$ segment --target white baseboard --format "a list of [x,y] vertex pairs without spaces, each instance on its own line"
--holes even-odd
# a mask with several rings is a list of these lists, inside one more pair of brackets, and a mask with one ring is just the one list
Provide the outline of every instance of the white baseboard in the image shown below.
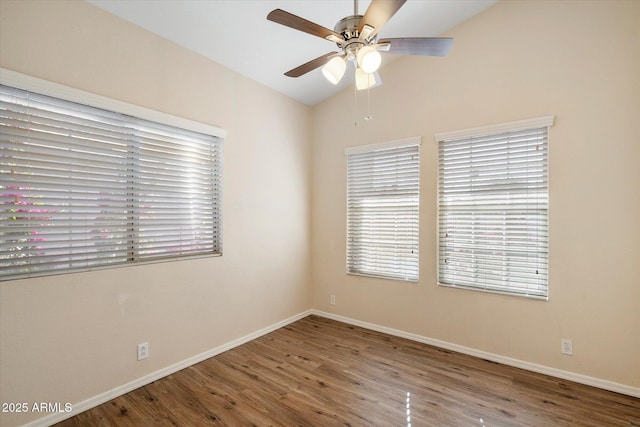
[[571,372],[541,365],[475,349],[431,338],[349,318],[334,314],[317,310],[311,310],[311,314],[357,326],[422,343],[449,350],[473,356],[510,366],[575,382],[631,396],[640,398],[640,388],[630,386]]
[[80,402],[73,405],[73,411],[68,413],[54,413],[26,424],[25,427],[47,427],[102,404],[108,401],[200,362],[267,334],[301,319],[311,314],[395,336],[465,354],[495,362],[595,387],[631,396],[640,398],[640,388],[630,386],[549,367],[482,351],[467,347],[390,328],[318,310],[310,309],[257,331],[149,374],[123,385]]
[[92,408],[100,405],[122,395],[186,368],[253,340],[299,320],[313,313],[311,309],[247,335],[212,349],[174,364],[144,376],[128,383],[75,404],[73,404],[73,411],[66,413],[54,413],[24,425],[26,427],[43,427],[50,426]]

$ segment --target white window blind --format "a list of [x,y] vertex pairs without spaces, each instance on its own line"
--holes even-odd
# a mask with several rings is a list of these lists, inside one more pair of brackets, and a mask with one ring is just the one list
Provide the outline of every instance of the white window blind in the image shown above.
[[439,147],[438,172],[438,221],[439,233],[438,282],[442,285],[467,288],[539,298],[547,298],[548,292],[548,130],[552,123],[552,116],[502,125],[436,135]]
[[420,141],[416,138],[396,142],[345,149],[347,157],[347,273],[412,281],[417,281],[419,274],[419,193]]
[[221,255],[221,184],[222,138],[35,93],[3,85],[0,90],[0,279],[10,279],[92,268],[197,255]]

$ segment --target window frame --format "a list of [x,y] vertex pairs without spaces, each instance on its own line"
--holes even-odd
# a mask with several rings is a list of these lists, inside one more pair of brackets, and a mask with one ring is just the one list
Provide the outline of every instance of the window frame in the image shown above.
[[[30,76],[0,67],[0,83],[14,88],[100,109],[127,116],[161,124],[161,125],[209,135],[219,141],[220,155],[226,134],[225,130],[214,126],[156,111],[127,103]],[[15,280],[26,278],[72,273],[82,271],[89,271],[110,268],[118,268],[141,264],[145,264],[208,257],[222,256],[222,237],[221,233],[213,244],[220,249],[215,253],[197,253],[181,256],[175,255],[152,257],[145,259],[132,259],[128,256],[126,262],[121,262],[80,267],[53,269],[12,274],[0,274],[0,281]],[[221,230],[222,227],[222,208],[218,207],[218,223]],[[219,163],[220,184],[222,184],[222,159],[220,156]],[[222,204],[222,193],[220,188],[217,198],[218,202]]]
[[[409,282],[419,282],[420,232],[419,216],[420,204],[421,137],[411,138],[345,148],[344,151],[347,162],[346,193],[346,274],[353,275]],[[358,251],[352,248],[350,233],[352,226],[350,219],[352,201],[350,199],[350,155],[370,155],[377,152],[382,153],[387,152],[391,149],[403,150],[409,147],[416,147],[415,193],[416,201],[411,211],[415,215],[415,219],[411,227],[412,231],[411,248],[413,255],[406,264],[398,263],[392,265],[397,270],[395,273],[383,272],[381,268],[377,270],[356,267],[352,265],[355,257],[351,254]],[[376,196],[383,199],[386,194],[380,193]],[[410,268],[411,264],[415,264],[415,269]],[[396,249],[396,258],[400,257]]]
[[[435,139],[438,146],[438,161],[437,174],[438,178],[437,193],[437,234],[438,238],[437,247],[437,285],[444,287],[464,289],[522,297],[546,301],[549,297],[548,252],[549,236],[548,232],[549,216],[549,149],[550,129],[553,125],[554,116],[550,115],[541,117],[516,121],[449,132],[437,133]],[[545,277],[544,286],[544,291],[518,291],[519,287],[509,290],[503,289],[508,286],[471,285],[467,283],[449,283],[442,279],[442,261],[443,233],[441,229],[444,201],[441,194],[442,184],[442,173],[441,146],[447,142],[463,141],[472,138],[499,137],[507,138],[507,134],[512,133],[536,130],[546,128],[546,134],[543,138],[546,144],[543,158],[545,170],[544,177],[546,207],[544,211],[545,228],[539,234],[547,238],[543,242],[543,246],[547,248],[544,260]],[[507,216],[508,212],[505,208],[502,212]],[[477,208],[473,212],[480,212]]]

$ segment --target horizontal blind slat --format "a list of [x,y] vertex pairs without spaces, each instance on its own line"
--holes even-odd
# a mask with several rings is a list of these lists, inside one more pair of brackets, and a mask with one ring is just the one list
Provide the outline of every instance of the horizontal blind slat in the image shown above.
[[0,264],[3,268],[0,279],[24,277],[134,262],[200,254],[219,254],[221,250],[221,190],[222,140],[217,137],[5,86],[0,86],[0,227]]
[[465,137],[438,143],[438,265],[438,279],[441,284],[508,293],[547,297],[548,220],[548,168],[547,163],[548,127],[514,131],[507,131],[491,135]]
[[412,144],[347,154],[347,269],[349,273],[396,279],[417,281],[419,273],[418,260],[419,229],[418,224],[419,198],[419,144]]

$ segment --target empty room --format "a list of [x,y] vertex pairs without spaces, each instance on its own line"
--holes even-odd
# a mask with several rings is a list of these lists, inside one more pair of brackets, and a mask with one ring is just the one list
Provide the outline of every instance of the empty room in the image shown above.
[[0,0],[0,426],[441,426],[640,426],[640,0],[601,0]]

